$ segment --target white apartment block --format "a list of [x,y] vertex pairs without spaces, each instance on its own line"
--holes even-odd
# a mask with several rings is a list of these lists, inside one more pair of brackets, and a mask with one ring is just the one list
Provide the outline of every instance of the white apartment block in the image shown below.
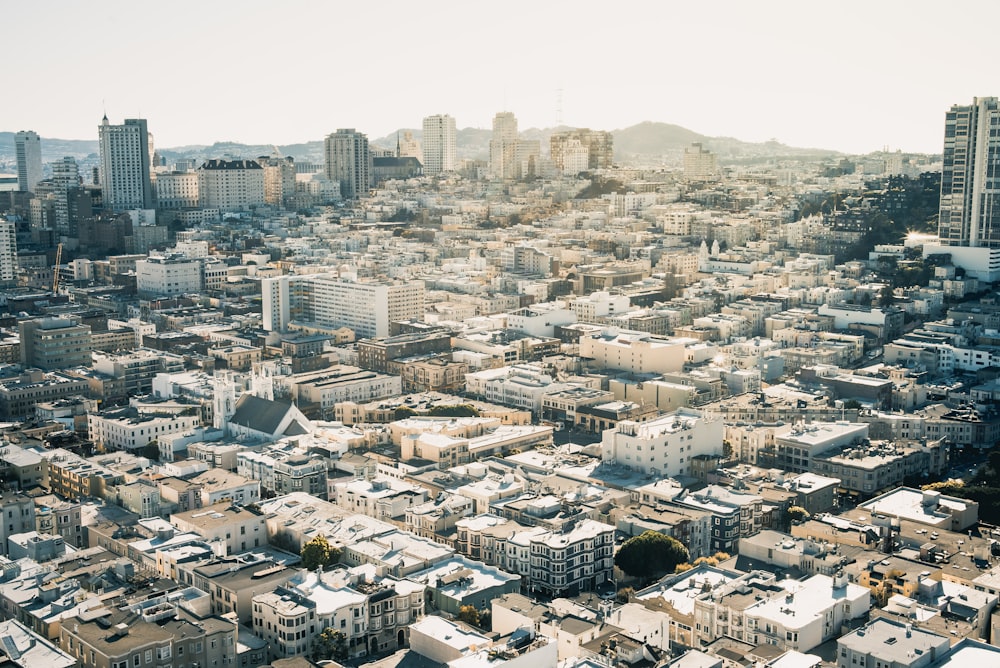
[[263,314],[263,327],[269,331],[285,331],[290,321],[306,322],[332,328],[347,327],[353,330],[358,338],[389,337],[389,326],[394,320],[423,319],[425,290],[423,281],[394,282],[349,280],[332,274],[316,274],[303,276],[284,276],[262,280]]
[[199,204],[199,175],[195,172],[161,172],[156,175],[155,185],[157,196],[157,206],[161,209],[174,209],[197,208]]
[[7,283],[15,281],[17,274],[17,253],[15,227],[15,223],[5,220],[0,220],[0,283]]
[[172,416],[142,416],[138,417],[106,416],[92,413],[88,415],[89,439],[106,450],[136,450],[166,435],[184,433],[198,426],[201,420],[197,415],[189,416],[180,415]]
[[151,256],[146,259],[136,261],[136,280],[138,294],[142,297],[167,297],[200,292],[203,285],[203,268],[202,261],[190,259],[175,255],[167,256]]
[[626,420],[618,423],[615,428],[604,432],[602,443],[602,459],[639,472],[647,472],[655,476],[666,477],[690,475],[692,458],[702,455],[722,455],[724,422],[715,416],[691,409],[682,408],[657,419],[641,422]]
[[587,323],[603,323],[606,319],[627,313],[630,307],[630,298],[626,295],[617,294],[613,295],[604,291],[598,291],[586,296],[577,297],[569,303],[569,307],[576,315],[577,321]]
[[457,165],[457,135],[455,119],[448,114],[428,116],[423,119],[423,133],[422,137],[423,157],[423,170],[425,174],[435,174],[454,171]]
[[684,341],[652,337],[646,334],[624,333],[600,333],[595,335],[580,337],[580,357],[592,359],[601,367],[607,369],[615,369],[637,373],[651,372],[656,373],[665,373],[683,370],[686,354]]
[[265,204],[265,186],[264,169],[255,160],[230,160],[213,159],[205,162],[197,171],[199,195],[199,205],[204,208],[216,208],[222,210],[242,210]]

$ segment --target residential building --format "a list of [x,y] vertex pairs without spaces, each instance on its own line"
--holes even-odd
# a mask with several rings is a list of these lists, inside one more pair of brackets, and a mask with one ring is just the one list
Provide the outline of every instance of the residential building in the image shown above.
[[[199,535],[208,543],[220,543],[224,545],[226,554],[235,554],[268,544],[264,515],[244,507],[233,505],[234,498],[227,502],[206,504],[203,507],[171,515],[170,521],[180,532],[189,532]],[[241,503],[248,503],[259,499],[259,495],[257,499],[248,499]]]
[[93,413],[88,415],[88,424],[89,436],[98,446],[108,450],[140,450],[150,443],[170,434],[181,434],[198,426],[201,421],[199,415],[140,415],[133,409],[128,408],[102,413]]
[[328,328],[349,327],[359,339],[390,336],[390,322],[422,318],[424,309],[424,283],[420,281],[395,282],[351,280],[331,274],[316,274],[304,276],[286,276],[264,279],[261,286],[263,301],[263,328],[269,331],[287,331],[290,322],[312,323]]
[[457,150],[456,146],[457,136],[455,119],[447,114],[431,115],[423,119],[423,131],[422,140],[424,173],[430,175],[454,171],[457,166]]
[[157,173],[155,183],[157,199],[157,205],[159,209],[189,209],[198,207],[200,199],[199,190],[199,172],[165,172]]
[[550,138],[550,153],[554,166],[560,173],[574,175],[582,171],[587,171],[610,168],[613,163],[613,140],[612,133],[605,131],[595,131],[588,129],[577,129],[552,134]]
[[933,665],[952,648],[948,637],[914,627],[910,624],[881,617],[873,620],[864,626],[842,636],[837,641],[837,668],[852,668],[859,666],[889,668],[922,668]]
[[991,177],[989,167],[1000,155],[1000,139],[993,131],[1000,120],[1000,104],[996,97],[973,98],[971,105],[955,105],[946,113],[938,233],[942,243],[947,246],[1000,247],[1000,215],[994,205],[1000,196],[1000,189]]
[[155,195],[151,178],[151,168],[152,146],[145,119],[126,119],[122,125],[111,125],[105,115],[99,128],[99,166],[100,180],[104,208],[114,211],[121,211],[137,209],[153,209],[155,205]]
[[17,170],[18,188],[21,192],[35,192],[35,187],[43,179],[40,136],[32,131],[20,131],[15,134],[15,154]]
[[704,147],[701,143],[696,142],[684,149],[683,162],[683,171],[685,179],[698,182],[709,181],[717,178],[718,174],[715,154]]
[[238,628],[232,621],[200,614],[204,612],[204,592],[183,591],[155,597],[122,609],[102,608],[70,616],[62,626],[59,636],[60,647],[76,659],[80,668],[131,668],[135,666],[172,666],[177,665],[218,666],[235,665]]
[[260,156],[257,161],[262,166],[264,173],[264,199],[266,203],[275,206],[283,206],[294,198],[296,191],[296,168],[293,156],[283,157],[279,155]]
[[16,238],[16,228],[14,222],[5,220],[0,220],[0,286],[5,285],[10,285],[16,280],[19,263],[18,262]]
[[339,129],[325,138],[326,176],[329,180],[339,182],[341,195],[346,198],[353,199],[367,195],[371,185],[372,157],[369,148],[367,136],[352,129]]
[[691,409],[679,409],[669,414],[642,422],[624,420],[617,423],[614,428],[604,432],[601,447],[603,460],[640,472],[662,477],[669,477],[691,475],[694,458],[700,455],[722,455],[723,421],[714,416]]
[[512,112],[498,112],[494,118],[493,123],[493,134],[490,143],[490,159],[489,166],[491,176],[498,179],[514,179],[517,175],[515,162],[518,139],[518,129],[517,120]]
[[265,204],[265,172],[259,163],[253,160],[236,160],[210,159],[197,169],[198,179],[199,205],[203,208],[219,209],[224,211],[249,209]]
[[0,549],[4,555],[8,554],[8,541],[10,537],[34,531],[36,527],[35,505],[31,498],[22,494],[9,492],[0,496],[0,539],[2,543]]

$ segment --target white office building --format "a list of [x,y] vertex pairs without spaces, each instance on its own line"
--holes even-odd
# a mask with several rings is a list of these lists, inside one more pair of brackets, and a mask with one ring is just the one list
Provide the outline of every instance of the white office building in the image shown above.
[[624,466],[637,472],[647,472],[660,477],[690,476],[692,459],[700,455],[722,455],[724,423],[720,418],[697,410],[682,408],[654,420],[639,422],[628,420],[621,421],[614,428],[604,432],[602,443],[602,457],[604,461]]

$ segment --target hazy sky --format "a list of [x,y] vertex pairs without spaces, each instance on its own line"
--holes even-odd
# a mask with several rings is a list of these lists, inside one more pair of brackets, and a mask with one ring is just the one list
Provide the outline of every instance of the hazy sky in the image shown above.
[[496,111],[513,110],[522,128],[554,126],[559,118],[567,125],[615,130],[646,120],[674,123],[707,135],[863,152],[883,148],[940,152],[944,114],[949,105],[1000,93],[995,45],[1000,6],[995,0],[903,1],[594,1],[510,0],[449,2],[380,0],[369,2],[243,0],[101,1],[0,0],[0,23],[7,76],[0,111],[0,130],[33,129],[44,137],[94,139],[105,108],[113,124],[127,117],[146,117],[159,147],[225,141],[284,144],[319,139],[340,127],[354,127],[375,139],[401,127],[420,127],[423,116],[449,112],[461,127],[489,127]]

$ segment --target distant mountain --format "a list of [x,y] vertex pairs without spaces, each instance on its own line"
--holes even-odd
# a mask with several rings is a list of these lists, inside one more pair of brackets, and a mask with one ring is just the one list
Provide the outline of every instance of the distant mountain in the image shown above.
[[[678,158],[682,150],[693,142],[699,142],[717,153],[723,161],[767,156],[820,157],[838,155],[837,151],[788,147],[777,142],[750,143],[727,137],[709,137],[673,124],[646,121],[630,127],[613,131],[615,159],[622,160],[633,158]],[[268,144],[251,145],[224,141],[208,145],[192,145],[176,147],[158,147],[157,151],[170,163],[180,159],[203,160],[211,158],[253,158],[274,153],[275,146]],[[99,143],[95,140],[62,140],[42,137],[43,161],[48,162],[70,155],[79,160],[96,157]],[[463,128],[457,131],[457,148],[459,159],[488,159],[491,129]],[[322,139],[310,142],[276,146],[280,153],[304,161],[324,162],[324,143]],[[546,154],[551,134],[572,128],[562,126],[553,128],[530,128],[521,132],[523,139],[539,141]],[[419,141],[423,138],[421,129],[401,129],[396,132],[370,140],[373,145],[388,149],[396,148],[397,137],[408,131]],[[0,163],[14,161],[14,132],[0,132]]]
[[711,138],[676,125],[671,124],[647,121],[627,128],[613,131],[614,147],[616,156],[630,155],[659,155],[671,153],[684,148],[695,142],[700,142],[707,145]]
[[[99,149],[97,140],[71,140],[42,138],[41,146],[43,162],[50,162],[69,156],[78,159],[83,159],[92,154],[96,155]],[[12,160],[16,157],[14,148],[15,132],[0,132],[0,159],[7,158]]]

